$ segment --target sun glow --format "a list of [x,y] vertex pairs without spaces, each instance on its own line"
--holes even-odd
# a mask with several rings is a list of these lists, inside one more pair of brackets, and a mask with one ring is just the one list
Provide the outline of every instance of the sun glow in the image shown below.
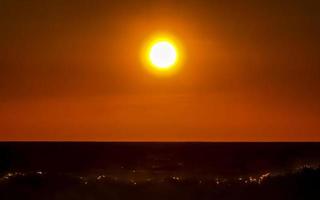
[[170,35],[166,34],[158,34],[146,40],[142,49],[142,55],[141,53],[142,62],[147,70],[152,73],[156,75],[163,76],[170,76],[177,73],[181,66],[184,59],[183,49],[181,44],[178,39]]
[[165,33],[158,33],[146,39],[141,50],[141,60],[146,70],[155,75],[162,77],[166,77],[174,75],[179,72],[185,61],[185,55],[184,46],[181,42],[179,38],[176,37],[171,34]]
[[149,58],[152,65],[157,68],[161,70],[162,69],[167,69],[172,67],[176,63],[177,57],[177,52],[175,47],[174,46],[174,45],[167,41],[159,41],[152,46],[149,53]]

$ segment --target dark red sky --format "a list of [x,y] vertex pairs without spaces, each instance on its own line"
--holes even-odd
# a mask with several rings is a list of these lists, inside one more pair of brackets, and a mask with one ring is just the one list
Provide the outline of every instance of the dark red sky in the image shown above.
[[[116,140],[135,141],[139,140],[210,141],[288,141],[320,141],[320,13],[320,5],[315,1],[235,1],[231,2],[219,1],[146,1],[95,1],[75,0],[65,1],[55,0],[46,2],[38,0],[23,1],[15,0],[1,0],[0,8],[0,140]],[[140,58],[141,51],[145,41],[159,32],[170,34],[182,44],[184,53],[184,60],[177,73],[168,77],[159,77],[146,70]]]

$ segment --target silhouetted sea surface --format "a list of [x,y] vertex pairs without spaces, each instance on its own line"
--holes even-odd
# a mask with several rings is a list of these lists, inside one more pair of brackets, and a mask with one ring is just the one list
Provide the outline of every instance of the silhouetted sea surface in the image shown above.
[[3,142],[0,146],[0,199],[122,199],[228,199],[320,199],[320,143],[118,143],[90,142],[86,143],[70,142],[9,143]]

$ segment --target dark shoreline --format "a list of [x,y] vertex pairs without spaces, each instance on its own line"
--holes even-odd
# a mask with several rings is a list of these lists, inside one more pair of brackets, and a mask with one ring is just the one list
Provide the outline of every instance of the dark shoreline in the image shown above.
[[299,142],[295,143],[267,143],[263,142],[255,143],[195,143],[181,143],[145,142],[141,143],[107,142],[0,142],[0,198],[5,200],[20,199],[47,199],[51,200],[88,199],[109,199],[113,200],[132,199],[146,200],[153,199],[158,200],[169,199],[200,199],[207,200],[211,199],[232,200],[236,199],[287,200],[318,199],[320,184],[320,143]]
[[111,169],[118,168],[152,170],[183,171],[198,171],[209,172],[226,175],[232,175],[252,173],[260,173],[267,170],[288,170],[306,164],[314,164],[320,163],[320,143],[310,143],[306,142],[286,143],[282,142],[272,143],[267,143],[261,142],[251,143],[205,142],[207,143],[187,142],[172,142],[168,143],[162,142],[91,142],[0,142],[0,158],[2,162],[0,165],[0,170],[4,171],[12,169],[36,169],[40,168],[49,171],[83,171],[99,169]]

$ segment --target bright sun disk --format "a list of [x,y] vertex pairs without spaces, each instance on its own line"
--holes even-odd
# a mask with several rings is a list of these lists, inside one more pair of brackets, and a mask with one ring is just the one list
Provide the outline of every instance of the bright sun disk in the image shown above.
[[155,43],[151,48],[149,54],[149,58],[153,66],[159,69],[167,69],[172,67],[176,63],[177,57],[177,52],[174,46],[174,45],[167,41],[162,41]]

